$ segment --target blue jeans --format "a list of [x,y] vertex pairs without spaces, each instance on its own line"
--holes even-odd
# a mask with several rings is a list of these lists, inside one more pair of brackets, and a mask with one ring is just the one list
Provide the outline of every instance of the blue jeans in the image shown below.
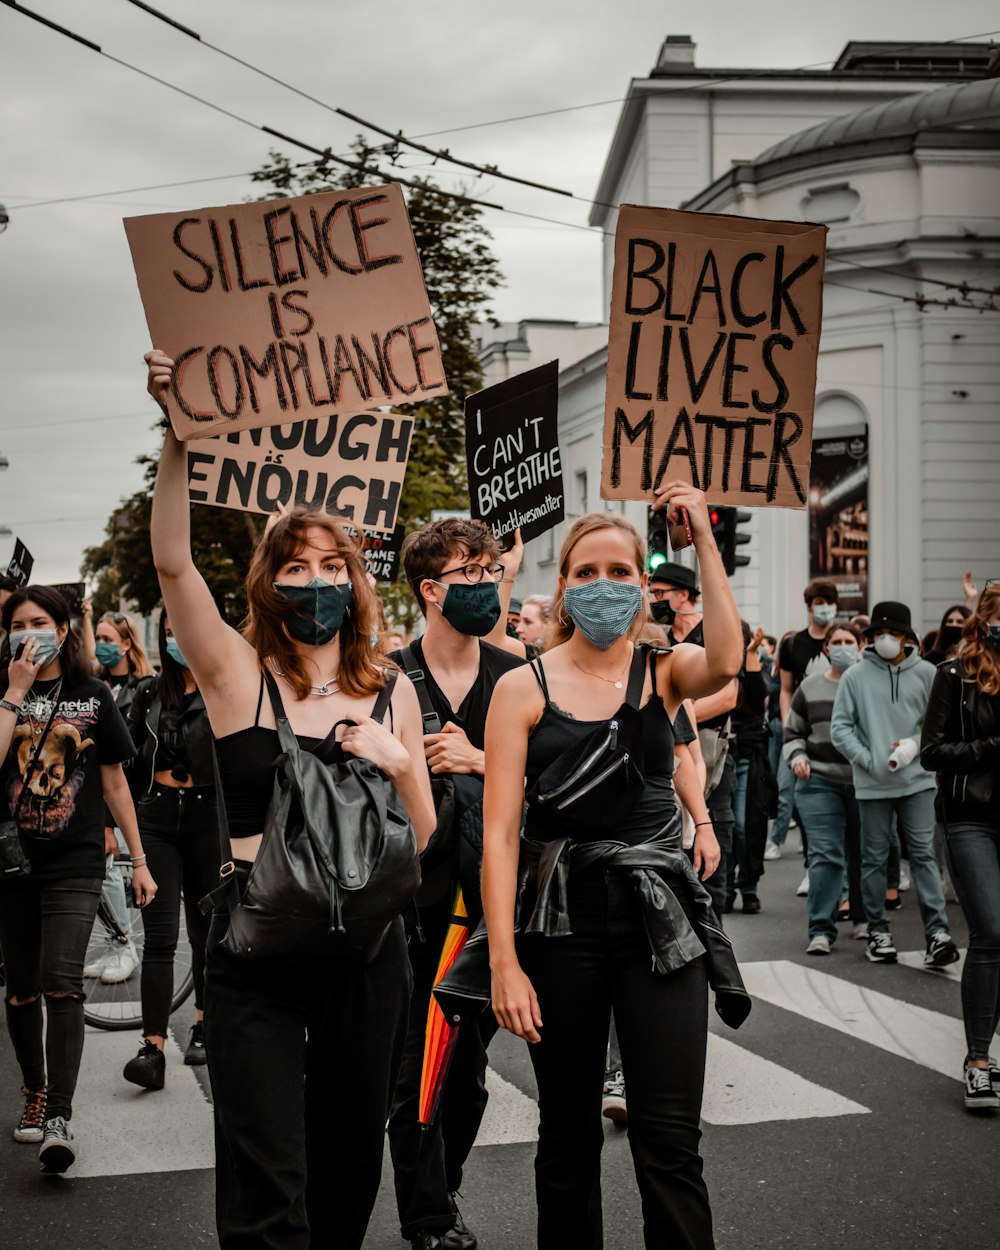
[[743,895],[755,895],[757,891],[757,879],[749,877],[746,838],[746,814],[747,790],[750,765],[749,758],[737,758],[735,759],[736,775],[736,783],[732,798],[733,820],[733,846],[732,853],[727,862],[727,893],[731,899],[738,889]]
[[892,837],[892,817],[895,812],[899,827],[907,838],[912,879],[917,894],[927,939],[937,930],[949,931],[941,876],[934,850],[934,789],[927,789],[905,796],[880,799],[859,799],[861,827],[862,873],[862,895],[870,933],[890,931],[884,905],[887,882],[887,868]]
[[809,838],[808,879],[809,883],[807,903],[809,937],[824,936],[833,941],[837,937],[836,915],[844,890],[847,861],[846,849],[849,827],[856,836],[859,820],[858,806],[851,784],[836,784],[812,775],[808,780],[797,779],[795,792],[797,805]]
[[962,1003],[969,1059],[987,1060],[990,1044],[1000,1019],[1000,827],[978,822],[952,822],[947,827],[947,848],[953,882],[969,927],[969,946],[962,978]]
[[771,841],[780,847],[786,841],[792,816],[795,799],[797,779],[785,760],[781,749],[783,740],[783,731],[779,720],[771,720],[771,740],[769,746],[769,753],[772,769],[778,782],[778,810],[769,835]]

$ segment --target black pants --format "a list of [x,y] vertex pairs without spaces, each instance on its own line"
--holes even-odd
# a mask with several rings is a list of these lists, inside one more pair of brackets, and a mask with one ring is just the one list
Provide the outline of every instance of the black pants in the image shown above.
[[719,866],[713,875],[703,883],[710,894],[717,917],[722,921],[728,890],[728,876],[733,856],[733,830],[734,822],[733,803],[737,778],[736,764],[731,749],[726,758],[720,783],[706,801],[721,852]]
[[[48,1067],[48,1115],[72,1118],[72,1104],[84,1045],[83,990],[83,967],[100,897],[102,880],[89,878],[43,881],[30,877],[0,886],[0,945],[6,970],[6,1018],[13,1048],[21,1069],[24,1086],[32,1091],[45,1088]],[[47,1017],[43,1040],[42,996],[45,1000]]]
[[451,1194],[460,1188],[463,1168],[475,1142],[488,1101],[485,1082],[487,1062],[486,1048],[498,1028],[494,1015],[487,1009],[478,1021],[463,1025],[459,1030],[435,1123],[424,1129],[419,1125],[419,1095],[431,988],[451,914],[450,896],[440,904],[419,910],[421,934],[413,931],[408,944],[414,978],[407,1036],[388,1129],[402,1238],[411,1239],[421,1230],[442,1231],[452,1227],[455,1218]]
[[542,1021],[541,1042],[529,1048],[539,1091],[539,1139],[535,1165],[539,1250],[600,1250],[603,1243],[599,1160],[603,1143],[601,1104],[610,1018],[613,1009],[628,1092],[629,1138],[642,1204],[646,1250],[713,1250],[711,1211],[699,1153],[701,1107],[707,1038],[707,975],[702,958],[667,976],[654,971],[638,905],[628,879],[611,871],[570,876],[570,937],[525,936],[519,944],[520,960],[537,993]]
[[219,946],[229,921],[225,912],[214,913],[207,950],[205,1031],[216,1123],[216,1211],[220,1250],[360,1250],[380,1184],[385,1129],[405,1038],[410,988],[410,971],[401,919],[396,919],[378,956],[369,964],[286,958],[254,961],[232,956]]
[[217,884],[220,854],[214,787],[184,789],[155,786],[138,802],[137,815],[148,867],[158,887],[154,901],[143,911],[144,938],[141,981],[144,1035],[166,1037],[173,991],[173,967],[179,933],[179,917],[182,893],[191,958],[196,1008],[204,1008],[204,959],[210,919],[199,911],[198,902]]

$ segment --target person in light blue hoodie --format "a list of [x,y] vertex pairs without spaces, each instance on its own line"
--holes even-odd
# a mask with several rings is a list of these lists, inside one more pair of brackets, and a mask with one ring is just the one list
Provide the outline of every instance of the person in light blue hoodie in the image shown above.
[[941,876],[934,849],[936,779],[920,765],[919,740],[935,668],[918,656],[909,607],[898,602],[882,602],[874,607],[861,662],[845,673],[838,686],[831,723],[831,742],[852,765],[854,787],[860,810],[863,900],[868,926],[867,958],[876,963],[895,963],[897,958],[885,912],[885,894],[893,812],[908,841],[912,874],[927,938],[926,965],[940,968],[960,958],[949,931]]

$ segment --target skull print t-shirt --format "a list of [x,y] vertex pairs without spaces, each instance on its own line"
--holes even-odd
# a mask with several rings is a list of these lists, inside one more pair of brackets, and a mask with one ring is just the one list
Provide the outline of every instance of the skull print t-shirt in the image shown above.
[[[22,841],[32,867],[32,877],[43,880],[104,877],[105,873],[104,808],[100,766],[123,763],[134,754],[133,742],[108,686],[95,678],[73,686],[55,681],[38,681],[25,699],[0,776],[0,814],[13,816],[20,800],[17,820]],[[29,767],[52,710],[52,698],[58,692],[58,702],[51,726],[29,775]]]

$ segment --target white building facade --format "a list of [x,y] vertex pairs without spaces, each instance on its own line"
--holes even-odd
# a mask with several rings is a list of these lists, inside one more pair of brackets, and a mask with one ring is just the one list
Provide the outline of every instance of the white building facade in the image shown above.
[[[961,573],[1000,577],[1000,314],[990,293],[1000,285],[1000,93],[994,50],[985,45],[933,45],[901,54],[886,45],[850,44],[829,72],[696,70],[691,40],[671,36],[649,78],[632,82],[603,172],[591,221],[606,231],[604,254],[605,303],[609,304],[616,204],[637,203],[768,218],[824,222],[830,227],[815,435],[867,431],[871,450],[869,599],[900,598],[912,604],[915,621],[933,627],[947,605],[961,599]],[[560,432],[569,518],[597,506],[623,510],[643,529],[647,513],[642,503],[604,504],[599,499],[607,327],[525,322],[517,335],[497,334],[483,347],[489,382],[560,356]],[[805,611],[800,596],[810,570],[807,514],[755,508],[748,565],[732,581],[746,619],[777,632],[799,624]],[[529,546],[518,593],[551,592],[564,525]],[[562,351],[549,351],[552,326],[560,326]]]

